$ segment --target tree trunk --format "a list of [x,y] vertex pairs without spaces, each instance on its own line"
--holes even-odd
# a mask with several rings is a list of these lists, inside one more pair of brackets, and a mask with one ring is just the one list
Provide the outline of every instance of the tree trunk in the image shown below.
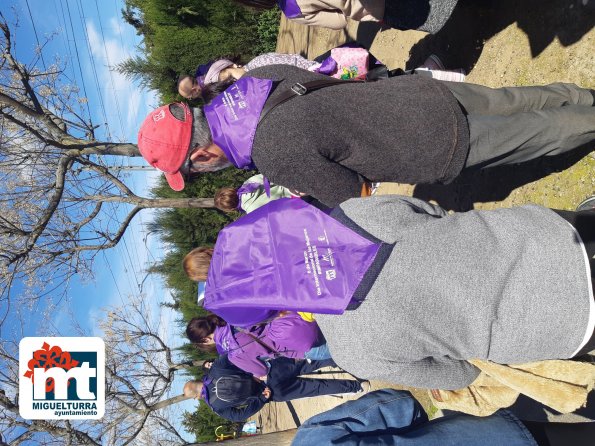
[[183,394],[182,394],[177,396],[166,399],[158,402],[148,408],[149,410],[154,411],[180,402],[192,398]]
[[137,157],[141,156],[140,152],[137,145],[129,143],[123,143],[119,144],[115,143],[108,143],[98,147],[97,154],[114,155],[124,156],[131,157]]
[[142,208],[215,208],[214,198],[160,198],[158,199],[142,199],[138,204],[132,202]]
[[214,198],[161,198],[153,199],[134,196],[114,196],[90,195],[81,198],[86,201],[90,201],[106,203],[108,202],[115,203],[127,203],[135,206],[140,209],[161,208],[215,208]]

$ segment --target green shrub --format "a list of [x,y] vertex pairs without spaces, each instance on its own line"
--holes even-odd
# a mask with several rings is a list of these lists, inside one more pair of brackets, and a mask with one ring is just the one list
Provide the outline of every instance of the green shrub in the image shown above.
[[275,8],[258,14],[255,18],[256,22],[256,44],[253,50],[254,55],[257,55],[270,52],[274,52],[276,49],[281,13],[279,9]]

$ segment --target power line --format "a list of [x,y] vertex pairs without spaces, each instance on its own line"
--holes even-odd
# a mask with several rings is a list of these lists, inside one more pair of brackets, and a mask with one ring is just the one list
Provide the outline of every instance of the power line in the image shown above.
[[[57,14],[58,19],[60,26],[63,31],[64,32],[60,33],[64,40],[67,48],[70,63],[70,67],[72,74],[72,79],[69,79],[69,81],[75,83],[76,81],[76,74],[74,70],[74,58],[72,52],[68,30],[66,23],[65,15],[62,3],[62,0],[60,0],[60,7],[62,15]],[[53,0],[56,10],[58,10],[57,1],[59,0]]]
[[[123,34],[120,26],[120,22],[118,19],[116,22],[117,24],[120,42],[123,49],[125,49],[128,58],[131,58],[130,53],[127,46],[124,45],[123,38]],[[120,11],[118,7],[117,0],[114,0],[114,4],[116,9],[117,14]]]
[[97,2],[97,0],[95,0],[96,10],[97,8],[98,19],[100,31],[102,38],[109,74],[115,101],[118,118],[120,124],[122,139],[124,138],[124,128],[121,115],[119,103],[115,88],[112,71],[106,44],[100,13]]
[[45,63],[41,49],[41,47],[38,36],[34,20],[33,19],[31,11],[28,0],[26,0],[26,3],[29,14],[34,32],[38,48],[40,48],[40,55],[43,66],[45,71],[47,72],[46,64]]
[[[74,29],[72,21],[70,9],[69,5],[68,0],[65,0],[68,13],[71,30],[77,58],[76,59],[78,64],[81,81],[83,88],[84,95],[88,99],[89,97],[87,93],[81,66],[80,60],[80,56],[78,50],[78,46],[74,37],[75,36]],[[89,105],[89,101],[87,99],[86,103],[87,109],[89,116],[91,127],[93,127],[91,114]]]
[[79,16],[83,30],[89,56],[91,63],[92,70],[98,93],[100,105],[102,112],[108,140],[112,140],[111,132],[107,121],[107,116],[98,78],[95,61],[93,57],[92,50],[89,39],[86,26],[84,20],[85,16],[83,10],[80,0],[77,0],[77,4],[79,11]]
[[121,301],[123,303],[125,302],[122,294],[118,285],[118,283],[116,279],[110,264],[105,253],[105,250],[102,250],[102,254],[104,259],[104,262],[107,266],[109,270],[117,291]]

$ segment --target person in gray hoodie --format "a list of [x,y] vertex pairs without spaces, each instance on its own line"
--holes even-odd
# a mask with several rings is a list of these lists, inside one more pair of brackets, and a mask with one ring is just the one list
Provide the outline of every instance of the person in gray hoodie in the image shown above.
[[472,383],[480,372],[466,359],[482,359],[504,364],[524,363],[538,360],[571,358],[594,349],[595,304],[593,296],[593,259],[595,255],[595,211],[578,212],[556,211],[536,205],[449,214],[440,207],[415,198],[396,196],[380,196],[363,199],[351,199],[341,204],[331,215],[360,234],[395,246],[385,262],[369,269],[358,291],[366,297],[358,308],[339,315],[320,314],[315,317],[326,339],[333,358],[338,365],[358,377],[388,381],[419,388],[460,389]]

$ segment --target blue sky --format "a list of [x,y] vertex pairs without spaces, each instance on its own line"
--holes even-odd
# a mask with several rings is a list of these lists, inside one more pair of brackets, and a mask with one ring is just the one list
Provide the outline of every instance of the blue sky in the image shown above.
[[[12,3],[4,0],[1,8],[10,25],[18,17],[19,28],[12,29],[17,57],[24,62],[34,61],[37,41],[43,43],[50,34],[52,38],[43,51],[43,58],[36,63],[40,68],[50,65],[57,56],[67,63],[66,75],[80,87],[80,95],[87,97],[91,119],[95,125],[101,124],[96,135],[98,139],[135,142],[139,126],[148,112],[159,104],[154,92],[144,91],[124,77],[109,68],[138,52],[137,47],[141,41],[135,30],[122,19],[120,11],[123,7],[122,0],[19,0]],[[147,234],[144,225],[152,220],[152,212],[145,210],[136,216],[131,227],[117,247],[97,256],[94,266],[96,277],[92,280],[75,280],[69,287],[70,303],[67,307],[62,302],[54,312],[53,323],[66,335],[75,335],[70,325],[73,317],[88,333],[97,333],[97,320],[101,307],[122,305],[130,294],[138,294],[141,282],[143,291],[155,306],[156,314],[164,326],[169,328],[168,337],[170,346],[181,345],[180,328],[174,321],[178,314],[167,309],[159,308],[158,303],[172,299],[158,278],[146,274],[146,268],[163,255],[163,249],[155,236]],[[136,192],[143,196],[160,175],[156,172],[135,172],[124,181]],[[36,331],[34,322],[45,309],[43,302],[29,318],[27,335],[44,335]],[[194,410],[197,402],[186,402],[176,406],[175,411]],[[180,393],[183,380],[179,378],[174,385],[173,393]],[[133,164],[145,164],[140,160],[133,160]]]

